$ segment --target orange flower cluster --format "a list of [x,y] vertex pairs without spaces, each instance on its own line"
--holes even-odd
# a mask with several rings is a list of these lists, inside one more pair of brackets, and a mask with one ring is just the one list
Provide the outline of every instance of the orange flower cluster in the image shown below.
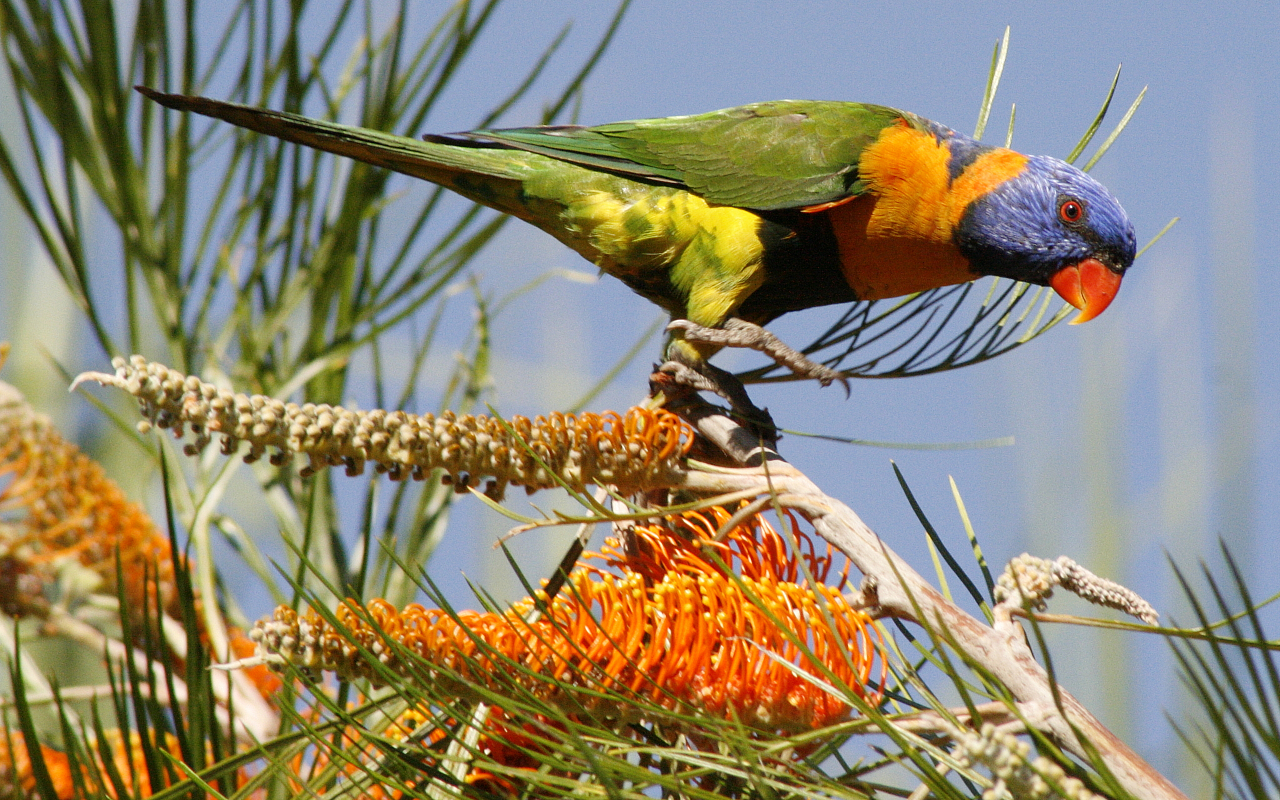
[[[91,743],[87,753],[94,761],[93,767],[81,763],[78,769],[79,775],[73,775],[72,762],[68,754],[45,745],[40,745],[41,755],[57,797],[69,799],[83,796],[113,798],[122,796],[103,765],[101,751],[106,748],[111,754],[113,767],[121,782],[124,797],[145,797],[153,793],[138,733],[131,730],[127,743],[124,735],[117,729],[105,730],[106,741]],[[0,797],[7,798],[39,797],[29,752],[21,733],[0,731]],[[177,758],[182,758],[178,740],[167,734],[164,749]],[[84,787],[85,794],[78,794],[77,782]]]
[[[150,796],[153,792],[139,733],[131,730],[127,737],[118,729],[107,729],[104,740],[91,740],[83,750],[92,760],[92,764],[85,764],[82,757],[76,761],[63,751],[41,743],[40,754],[57,798],[68,800],[84,797],[105,798]],[[40,798],[30,752],[21,732],[0,730],[0,798]],[[341,746],[348,756],[336,766],[348,777],[370,784],[353,796],[365,800],[382,800],[403,795],[368,779],[361,767],[349,756],[358,751],[368,760],[376,759],[379,752],[360,731],[348,730],[341,736]],[[308,748],[296,755],[281,775],[289,781],[291,790],[299,796],[314,794],[314,787],[307,788],[304,776],[318,774],[333,763],[326,749]],[[489,753],[500,763],[536,768],[537,764],[515,752],[508,740],[520,741],[518,736],[502,726],[500,715],[495,718],[493,737],[482,737],[477,746],[480,752]],[[386,738],[404,740],[427,717],[411,709],[399,717],[385,732]],[[165,734],[163,749],[180,761],[183,757],[178,740],[170,734]],[[501,781],[488,774],[478,772],[469,782],[474,785],[501,787]],[[233,777],[232,783],[240,789],[249,779],[253,770],[240,769]],[[104,749],[110,753],[112,767],[120,779],[121,786],[115,785],[101,753]],[[428,740],[436,741],[446,734],[442,729],[435,729]],[[186,777],[179,772],[168,772],[162,766],[162,774],[172,775],[178,782]],[[258,789],[252,796],[263,799],[266,793]],[[154,791],[166,788],[171,784],[162,782]]]
[[[33,411],[12,388],[0,382],[0,480],[8,479],[0,491],[0,511],[11,515],[0,526],[0,612],[13,617],[42,616],[50,606],[44,591],[57,583],[56,565],[72,559],[103,582],[99,591],[111,596],[122,594],[126,607],[141,624],[145,611],[154,615],[156,608],[173,617],[181,618],[169,538],[159,530],[141,505],[130,500],[99,464],[61,436],[48,418]],[[279,681],[265,669],[254,669],[250,675],[267,698],[279,687]],[[231,645],[242,656],[253,647],[241,631],[232,629]],[[123,586],[117,586],[117,576],[123,576]],[[143,639],[140,625],[134,631]]]
[[22,512],[0,527],[0,555],[7,557],[5,572],[20,572],[31,580],[14,582],[5,593],[5,612],[17,616],[39,610],[43,605],[42,588],[54,582],[53,574],[41,575],[53,562],[71,557],[101,578],[109,594],[117,592],[116,552],[120,553],[126,603],[140,612],[145,607],[175,611],[176,593],[168,538],[159,532],[143,508],[130,500],[95,461],[61,437],[47,417],[36,413],[8,386],[0,402],[0,479],[8,475],[8,482],[0,492],[0,512]]
[[222,452],[232,454],[247,441],[246,461],[254,461],[273,448],[272,462],[282,464],[299,455],[308,459],[303,475],[332,466],[345,466],[349,475],[360,475],[369,462],[396,481],[410,477],[421,480],[438,468],[460,491],[488,480],[486,494],[500,499],[507,485],[523,486],[530,492],[566,484],[578,490],[589,484],[610,484],[627,493],[671,485],[681,470],[683,459],[693,442],[693,430],[677,416],[664,410],[632,408],[624,416],[616,413],[568,415],[558,413],[532,420],[517,416],[508,423],[489,416],[349,410],[338,406],[288,403],[268,396],[237,394],[136,356],[113,359],[115,374],[84,372],[75,382],[90,380],[122,389],[138,399],[145,420],[139,427],[171,428],[179,438],[189,425],[196,437],[185,449],[191,455],[207,447],[215,433],[222,436]]
[[[372,741],[367,731],[355,726],[344,727],[336,742],[329,735],[300,751],[277,774],[288,782],[289,796],[324,796],[330,791],[361,800],[383,800],[405,796],[398,783],[379,764],[386,756],[386,745]],[[512,722],[499,708],[490,708],[482,731],[470,749],[483,765],[501,764],[504,770],[537,770],[540,765],[537,755],[547,753],[545,728],[557,727],[542,718],[537,724]],[[380,734],[382,738],[399,743],[413,742],[422,749],[414,753],[418,764],[440,770],[448,769],[452,762],[439,758],[443,740],[455,735],[461,724],[455,718],[441,719],[421,710],[410,708],[395,718]],[[461,795],[465,797],[519,797],[518,783],[473,763],[462,781],[475,790]],[[398,779],[407,784],[417,783],[420,788],[425,781],[423,774],[401,774]],[[341,781],[333,781],[325,775],[330,771],[341,774]],[[317,776],[326,776],[325,786],[317,786]],[[319,721],[318,709],[312,709],[311,714]]]
[[[731,513],[721,508],[634,527],[624,542],[609,540],[602,554],[589,556],[604,565],[584,564],[573,571],[564,590],[548,603],[545,597],[525,599],[504,613],[452,612],[411,605],[400,611],[378,599],[361,608],[351,601],[338,608],[336,629],[313,610],[301,615],[283,606],[249,633],[264,655],[307,670],[333,670],[342,678],[385,682],[389,672],[399,678],[443,683],[448,692],[466,692],[468,682],[516,684],[547,701],[618,724],[642,718],[646,702],[669,710],[735,718],[763,732],[788,734],[828,725],[846,717],[851,709],[836,691],[826,691],[816,683],[831,684],[875,704],[885,673],[880,634],[866,614],[850,606],[838,589],[823,582],[833,567],[831,554],[818,555],[807,535],[799,535],[800,555],[759,514],[731,528],[721,542],[714,535]],[[879,681],[871,683],[879,661]]]

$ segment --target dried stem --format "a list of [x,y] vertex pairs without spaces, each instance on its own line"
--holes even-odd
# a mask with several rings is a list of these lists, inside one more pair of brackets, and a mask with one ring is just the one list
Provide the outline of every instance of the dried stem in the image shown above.
[[874,599],[874,610],[881,615],[916,622],[948,640],[968,659],[991,673],[1013,695],[1027,723],[1052,739],[1058,746],[1085,760],[1095,752],[1129,793],[1148,800],[1186,798],[1171,782],[1143,760],[1062,687],[1053,687],[1045,669],[1037,662],[1021,627],[1010,618],[989,626],[950,602],[883,542],[848,506],[826,495],[798,469],[785,462],[772,461],[762,467],[688,472],[682,488],[708,494],[743,491],[755,486],[761,495],[771,494],[779,506],[793,509],[812,523],[816,532],[846,555],[865,576],[864,595]]

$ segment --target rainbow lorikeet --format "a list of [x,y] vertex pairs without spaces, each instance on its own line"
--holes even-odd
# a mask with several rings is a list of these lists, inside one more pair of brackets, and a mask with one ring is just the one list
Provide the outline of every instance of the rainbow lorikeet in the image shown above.
[[1048,286],[1081,311],[1076,323],[1094,318],[1109,305],[1135,255],[1134,229],[1116,199],[1094,179],[1062,161],[989,146],[919,116],[883,106],[847,102],[793,101],[766,102],[697,115],[623,122],[592,127],[558,126],[490,130],[426,137],[425,141],[203,98],[166,94],[139,87],[139,91],[165,106],[212,116],[247,128],[431,181],[539,227],[672,314],[664,368],[678,382],[719,392],[741,410],[755,411],[737,380],[706,362],[722,345],[755,346],[798,373],[828,383],[840,374],[805,358],[758,327],[789,311],[842,302],[889,298],[992,275]]

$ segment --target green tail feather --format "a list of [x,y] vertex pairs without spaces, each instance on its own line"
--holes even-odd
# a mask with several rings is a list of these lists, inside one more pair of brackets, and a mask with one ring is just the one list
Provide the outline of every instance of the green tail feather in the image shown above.
[[[173,109],[192,112],[223,120],[250,130],[357,160],[443,185],[469,198],[520,216],[520,209],[506,207],[512,196],[518,194],[519,184],[540,167],[544,168],[551,159],[515,150],[491,150],[443,145],[382,132],[312,119],[288,113],[257,108],[199,97],[163,93],[140,86],[135,88],[151,100]],[[490,180],[476,181],[476,175]]]

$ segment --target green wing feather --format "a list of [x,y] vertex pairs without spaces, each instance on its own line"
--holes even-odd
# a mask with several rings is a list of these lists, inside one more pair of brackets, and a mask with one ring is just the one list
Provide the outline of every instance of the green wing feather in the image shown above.
[[591,127],[560,126],[477,131],[434,139],[482,146],[497,143],[647,182],[672,185],[692,191],[714,204],[764,210],[801,207],[835,201],[865,190],[856,173],[862,150],[876,139],[884,128],[903,119],[915,127],[921,124],[914,115],[883,106],[833,101],[776,101],[738,107],[699,115],[629,121]]

